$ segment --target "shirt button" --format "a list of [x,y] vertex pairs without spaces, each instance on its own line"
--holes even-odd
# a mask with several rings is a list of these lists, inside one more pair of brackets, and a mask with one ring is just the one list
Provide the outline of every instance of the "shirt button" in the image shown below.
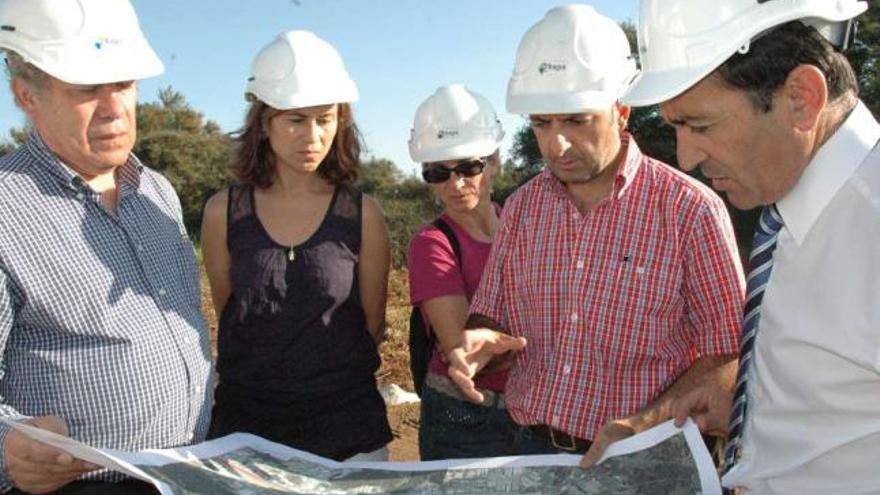
[[158,291],[159,296],[165,296],[167,292],[164,288],[160,288]]
[[570,374],[571,370],[571,366],[569,365],[565,365],[563,368],[563,373],[566,375]]
[[572,323],[576,323],[578,321],[579,317],[579,315],[575,312],[576,313],[572,313],[570,318]]
[[553,415],[551,419],[552,423],[552,426],[556,426],[559,425],[560,421],[560,419],[558,415]]
[[141,252],[145,249],[144,248],[142,244],[138,244],[136,247],[137,251]]
[[76,195],[76,198],[81,201],[85,198],[85,196],[82,192],[78,192]]
[[578,260],[576,264],[576,268],[579,270],[583,269],[584,267],[584,263],[582,260]]

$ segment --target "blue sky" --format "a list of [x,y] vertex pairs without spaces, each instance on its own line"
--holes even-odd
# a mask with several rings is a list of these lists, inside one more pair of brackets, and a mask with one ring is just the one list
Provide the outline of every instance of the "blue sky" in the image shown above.
[[[551,8],[565,3],[539,0],[287,0],[132,0],[146,35],[166,65],[166,74],[140,83],[140,101],[155,101],[158,90],[169,85],[184,94],[189,103],[228,132],[240,127],[246,107],[243,90],[253,55],[280,32],[291,29],[310,29],[338,48],[362,96],[355,106],[355,118],[364,135],[370,156],[392,159],[406,173],[415,169],[408,155],[406,143],[416,107],[439,86],[458,81],[487,97],[499,112],[507,135],[501,151],[508,151],[511,135],[525,120],[504,110],[504,95],[520,37]],[[619,21],[636,19],[638,0],[603,0],[590,3],[600,12]],[[0,134],[5,138],[10,127],[23,125],[25,119],[13,103],[8,89],[0,93]]]

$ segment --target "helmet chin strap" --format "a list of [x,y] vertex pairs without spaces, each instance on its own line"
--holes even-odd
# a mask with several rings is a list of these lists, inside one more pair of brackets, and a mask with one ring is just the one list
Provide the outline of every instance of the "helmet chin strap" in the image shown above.
[[851,19],[839,22],[831,22],[815,18],[811,19],[803,19],[802,22],[815,28],[820,34],[841,51],[847,50],[854,42],[857,31],[857,23],[855,19]]
[[[843,52],[849,48],[853,43],[855,39],[857,31],[857,22],[855,18],[843,21],[828,21],[817,18],[806,18],[798,20],[806,25],[814,28],[839,51]],[[774,29],[779,26],[775,26],[754,36],[743,44],[736,52],[743,55],[748,53],[752,42],[760,38]]]

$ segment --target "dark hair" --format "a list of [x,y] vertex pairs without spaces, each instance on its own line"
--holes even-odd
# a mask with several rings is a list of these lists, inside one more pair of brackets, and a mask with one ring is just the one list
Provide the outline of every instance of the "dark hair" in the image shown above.
[[793,21],[781,25],[753,40],[746,54],[735,53],[716,70],[723,81],[731,87],[747,91],[750,99],[757,110],[768,113],[771,109],[775,92],[782,87],[788,76],[797,66],[805,64],[817,67],[826,77],[829,95],[829,103],[834,103],[840,98],[850,95],[858,97],[858,83],[853,69],[843,54],[839,52],[814,28],[799,21]]
[[[246,115],[245,124],[236,137],[237,149],[236,175],[241,182],[263,188],[269,187],[273,182],[276,171],[275,164],[275,157],[270,145],[267,132],[269,120],[285,111],[276,109],[255,98]],[[333,185],[353,183],[357,178],[360,165],[361,139],[360,133],[354,121],[350,103],[338,103],[338,126],[330,150],[318,168],[318,174]]]

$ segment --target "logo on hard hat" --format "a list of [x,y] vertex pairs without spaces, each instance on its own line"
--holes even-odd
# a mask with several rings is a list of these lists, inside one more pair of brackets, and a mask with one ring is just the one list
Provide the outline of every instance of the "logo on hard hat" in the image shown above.
[[437,135],[437,139],[443,139],[449,137],[454,137],[459,135],[459,130],[442,129],[438,131]]
[[106,46],[114,46],[123,44],[121,39],[105,37],[100,37],[94,40],[94,45],[97,50],[101,50]]
[[539,74],[543,75],[549,72],[557,73],[566,71],[567,67],[565,63],[544,62],[539,65],[538,70]]

